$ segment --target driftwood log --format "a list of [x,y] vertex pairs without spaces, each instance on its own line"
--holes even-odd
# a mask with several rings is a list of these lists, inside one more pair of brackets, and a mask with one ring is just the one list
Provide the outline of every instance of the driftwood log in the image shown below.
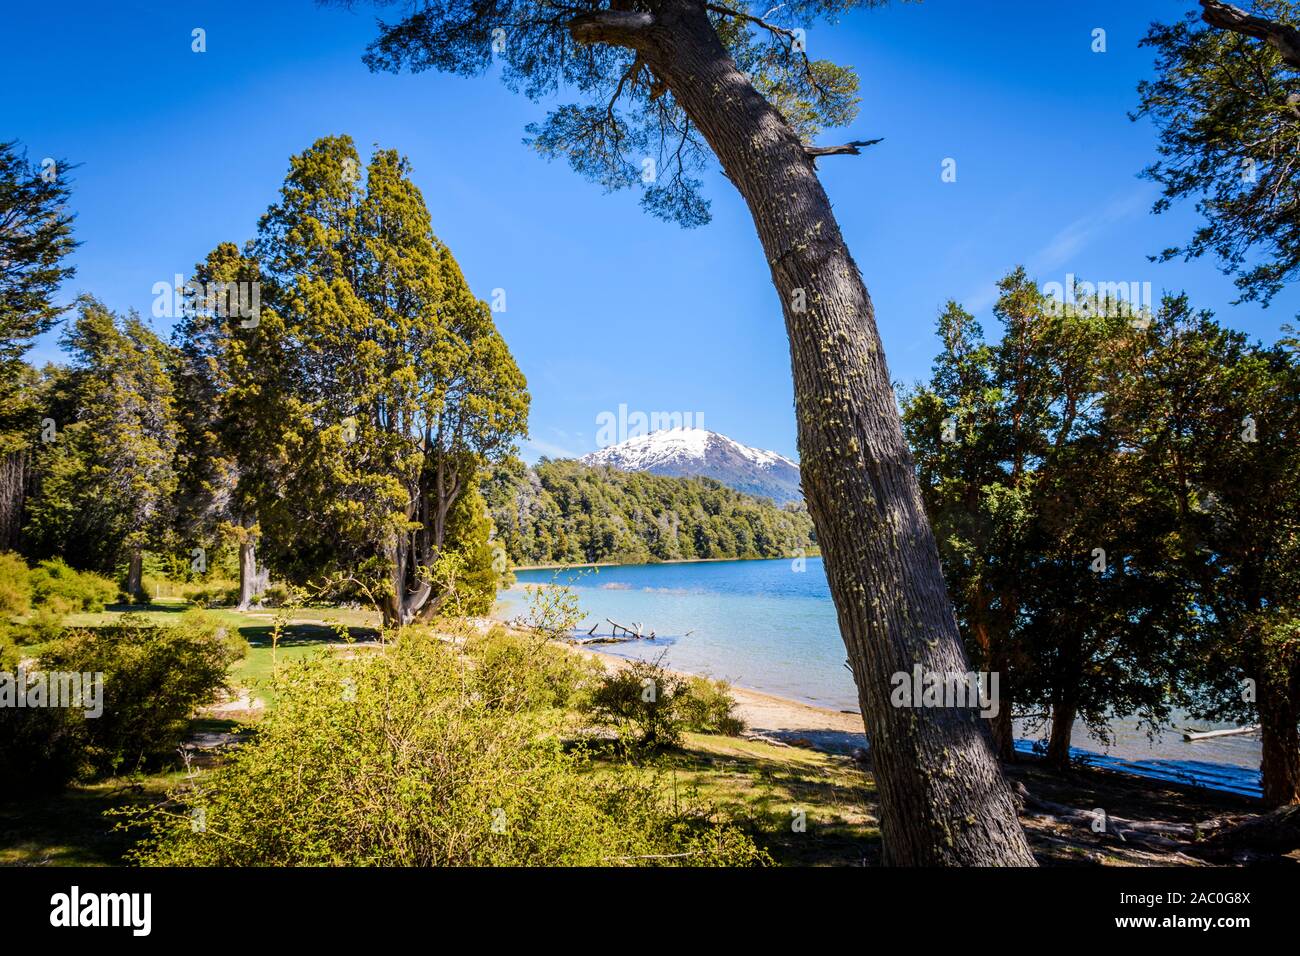
[[1276,809],[1223,829],[1188,850],[1192,854],[1215,863],[1227,863],[1281,857],[1300,848],[1300,805],[1291,805]]
[[1260,730],[1260,724],[1250,726],[1208,731],[1197,731],[1186,728],[1183,732],[1184,739],[1189,742],[1220,737],[1252,733]]

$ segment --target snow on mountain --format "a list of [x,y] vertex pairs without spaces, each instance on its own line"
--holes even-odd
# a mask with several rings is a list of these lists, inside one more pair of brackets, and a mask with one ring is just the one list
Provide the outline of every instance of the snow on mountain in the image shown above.
[[779,504],[802,499],[798,464],[774,452],[745,446],[721,434],[698,428],[678,428],[651,432],[584,456],[581,460],[584,464],[609,466],[625,471],[643,471],[653,474],[677,477],[704,476],[748,494],[771,498]]

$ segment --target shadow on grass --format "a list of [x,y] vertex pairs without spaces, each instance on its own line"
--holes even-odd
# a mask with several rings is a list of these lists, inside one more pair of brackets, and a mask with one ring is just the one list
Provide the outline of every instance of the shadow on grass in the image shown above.
[[119,603],[105,606],[105,611],[124,614],[163,613],[170,613],[181,614],[195,607],[188,602],[177,602],[157,603],[151,602],[147,604]]
[[655,765],[671,773],[678,796],[686,796],[684,789],[695,789],[700,801],[716,805],[748,830],[753,839],[782,866],[854,866],[879,864],[880,852],[875,787],[870,777],[847,761],[793,748],[788,755],[774,747],[754,750],[733,738],[707,738],[704,745],[689,741],[683,749],[663,754]]
[[111,809],[159,802],[174,779],[173,773],[145,777],[139,780],[118,779],[87,785],[76,785],[54,793],[0,799],[0,866],[115,866],[123,864],[123,856],[144,836],[140,830],[114,831],[114,818],[104,816]]
[[[339,644],[347,643],[336,628],[317,624],[292,624],[282,629],[278,644],[280,648],[300,646]],[[253,648],[269,648],[272,644],[273,625],[243,625],[237,629],[239,633]],[[347,631],[352,642],[370,641],[378,639],[379,631],[373,628],[348,626]]]

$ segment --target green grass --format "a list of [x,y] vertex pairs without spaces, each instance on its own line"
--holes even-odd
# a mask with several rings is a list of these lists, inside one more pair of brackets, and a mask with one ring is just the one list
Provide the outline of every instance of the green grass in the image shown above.
[[[270,682],[274,667],[316,653],[329,645],[344,643],[335,625],[346,625],[352,641],[370,641],[377,636],[378,615],[370,610],[309,606],[286,611],[270,610],[241,612],[230,608],[208,608],[203,611],[226,627],[237,632],[247,641],[249,648],[246,658],[234,665],[231,674],[234,683],[273,704]],[[98,627],[116,623],[127,615],[135,615],[153,624],[166,625],[174,622],[179,614],[191,609],[193,605],[179,598],[162,598],[145,605],[115,605],[100,612],[71,614],[64,622],[65,627]],[[272,632],[278,614],[296,623],[285,624],[276,647],[272,648]],[[25,645],[23,652],[38,656],[42,645]]]
[[[879,825],[872,813],[876,799],[874,781],[848,758],[795,747],[784,747],[742,738],[688,733],[681,750],[661,756],[657,763],[680,793],[693,790],[701,801],[713,805],[747,826],[755,841],[781,865],[859,865],[879,858]],[[795,829],[796,811],[801,811],[805,826],[801,832]]]

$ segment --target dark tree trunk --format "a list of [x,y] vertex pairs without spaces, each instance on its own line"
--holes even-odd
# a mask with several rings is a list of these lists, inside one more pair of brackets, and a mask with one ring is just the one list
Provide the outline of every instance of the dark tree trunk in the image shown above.
[[793,367],[803,488],[816,530],[868,732],[880,798],[885,862],[902,865],[1030,865],[1034,863],[984,721],[972,708],[894,708],[890,702],[893,674],[910,674],[914,664],[934,674],[969,670],[898,414],[868,292],[842,238],[827,197],[801,142],[776,110],[753,89],[719,41],[701,5],[683,3],[652,15],[610,12],[576,18],[572,28],[576,39],[634,47],[663,81],[705,137],[749,207],[782,302]]
[[24,449],[0,455],[0,552],[19,550],[25,501],[28,469],[28,452]]
[[[1278,681],[1265,678],[1257,683],[1259,690],[1259,711],[1261,727],[1262,757],[1261,768],[1264,800],[1272,806],[1300,803],[1300,740],[1297,733],[1297,722],[1300,718],[1296,705],[1298,680]],[[1291,686],[1288,694],[1288,682]]]
[[126,587],[127,592],[134,600],[148,600],[142,585],[142,552],[138,548],[132,550],[130,555]]
[[1056,768],[1065,769],[1070,765],[1070,744],[1073,728],[1077,715],[1077,709],[1073,701],[1065,698],[1053,704],[1051,727],[1046,757],[1047,762]]
[[248,610],[252,605],[254,599],[264,593],[269,583],[269,570],[263,566],[259,568],[256,556],[256,544],[251,535],[246,535],[239,548],[239,567],[240,577],[237,609],[241,611]]
[[[1016,762],[1017,756],[1015,747],[1013,717],[1012,712],[1012,701],[1009,694],[1004,689],[1001,694],[1000,708],[997,714],[991,721],[991,729],[995,753],[1000,761],[1006,763]],[[1002,680],[1005,680],[1005,670],[1002,674]]]
[[980,595],[975,612],[973,626],[974,637],[985,666],[999,675],[999,708],[997,714],[989,720],[995,753],[1002,763],[1011,763],[1017,759],[1014,744],[1013,699],[1010,669],[1006,664],[1004,646],[1007,637],[1004,631],[994,629],[988,619],[988,601]]

